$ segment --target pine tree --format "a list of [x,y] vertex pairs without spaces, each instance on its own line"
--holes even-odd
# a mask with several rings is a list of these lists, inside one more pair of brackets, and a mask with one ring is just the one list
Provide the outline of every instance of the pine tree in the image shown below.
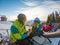
[[56,22],[55,21],[54,11],[52,14],[52,19],[53,17],[52,21],[53,20],[52,22]]
[[50,21],[50,16],[48,14],[47,23],[47,25]]

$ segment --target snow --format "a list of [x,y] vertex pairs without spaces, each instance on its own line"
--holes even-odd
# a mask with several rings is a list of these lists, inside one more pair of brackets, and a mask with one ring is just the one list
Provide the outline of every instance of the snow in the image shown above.
[[12,24],[12,22],[8,21],[0,21],[0,33],[2,34],[3,38],[7,39],[4,37],[9,37],[10,33],[10,28]]
[[0,29],[10,29],[10,27],[12,23],[8,21],[0,21]]

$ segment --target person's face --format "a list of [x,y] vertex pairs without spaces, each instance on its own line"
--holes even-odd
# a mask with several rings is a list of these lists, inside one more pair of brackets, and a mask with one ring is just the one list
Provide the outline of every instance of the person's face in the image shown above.
[[23,21],[25,24],[26,20],[26,17],[22,19],[22,23]]
[[19,17],[18,20],[22,21],[24,24],[26,21],[26,17]]
[[39,24],[40,23],[34,22],[33,25],[35,27],[37,27]]
[[37,23],[35,23],[37,27],[38,25],[40,24],[36,22]]

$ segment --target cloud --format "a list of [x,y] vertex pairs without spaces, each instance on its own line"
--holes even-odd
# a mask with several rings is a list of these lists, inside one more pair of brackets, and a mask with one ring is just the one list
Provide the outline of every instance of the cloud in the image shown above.
[[48,8],[46,9],[50,11],[48,12],[56,11],[60,11],[60,1],[46,1],[44,2],[43,2],[42,6],[46,8]]
[[58,8],[60,5],[60,1],[46,1],[42,2],[42,5],[49,6],[47,7],[54,6],[53,8],[57,6]]
[[[27,20],[32,20],[33,18],[33,21],[35,17],[39,17],[40,19],[41,20],[45,20],[46,21],[48,13],[48,9],[47,11],[44,7],[37,6],[39,7],[30,8],[26,9],[20,12],[23,13],[27,16]],[[44,19],[44,18],[45,18],[46,19]]]
[[[28,6],[32,6],[30,7],[35,6],[37,6],[43,4],[41,3],[46,4],[50,4],[48,5],[55,3],[56,0],[55,1],[53,0],[22,0],[22,4],[23,3]],[[60,2],[58,0],[56,1]]]
[[27,1],[29,2],[23,2],[25,5],[30,6],[36,6],[37,4],[38,3]]
[[14,16],[12,16],[8,17],[8,18],[9,21],[13,21],[18,18],[17,17],[16,15]]
[[39,5],[38,4],[38,0],[22,0],[22,4],[23,3],[28,6],[30,7],[35,6]]
[[[14,11],[15,13],[16,14],[22,13],[26,15],[27,16],[27,20],[32,20],[33,18],[33,21],[35,17],[39,17],[40,19],[41,20],[46,21],[47,20],[47,16],[54,11],[60,11],[60,2],[58,1],[45,1],[41,3],[43,4],[39,5],[37,4],[39,3],[31,2],[28,1],[23,3],[27,5],[27,6],[31,6],[30,7],[22,8],[17,9],[19,10]],[[16,15],[11,17],[10,16],[10,20],[15,19],[16,19]],[[39,6],[36,6],[37,5]],[[34,6],[36,7],[33,7]]]

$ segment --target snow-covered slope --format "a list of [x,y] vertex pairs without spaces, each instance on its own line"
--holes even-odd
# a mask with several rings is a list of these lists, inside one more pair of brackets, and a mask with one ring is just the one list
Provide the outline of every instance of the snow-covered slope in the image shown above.
[[0,32],[3,36],[7,36],[10,35],[10,28],[12,24],[12,22],[8,21],[0,21]]
[[0,21],[0,29],[10,29],[10,27],[12,23],[13,22],[5,21]]

